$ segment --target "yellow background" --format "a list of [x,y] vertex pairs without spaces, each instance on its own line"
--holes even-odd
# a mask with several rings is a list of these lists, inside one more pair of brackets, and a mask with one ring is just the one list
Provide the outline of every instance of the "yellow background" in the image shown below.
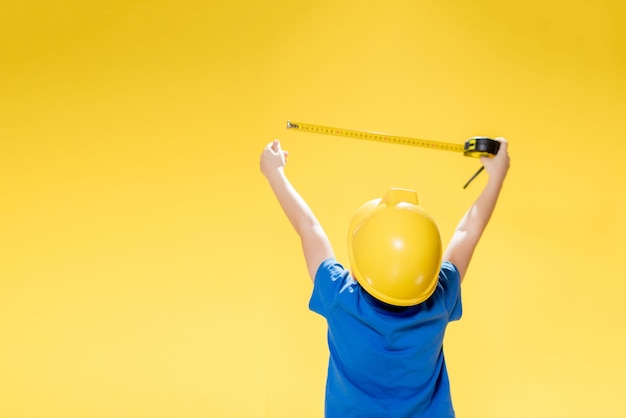
[[460,188],[479,166],[479,161],[451,153],[286,131],[286,119],[458,143],[473,135],[506,136],[513,164],[496,212],[464,282],[464,319],[449,326],[445,347],[458,417],[625,417],[626,327],[624,256],[625,220],[626,8],[621,0],[442,1],[162,1],[61,1],[4,1],[0,6],[0,417],[183,417],[322,417],[327,355],[324,320],[306,309],[311,289],[297,239],[258,169],[258,156],[268,141],[279,137],[290,154],[287,173],[325,226],[340,260],[346,262],[345,233],[351,213],[363,201],[380,196],[390,186],[418,189],[422,205],[438,220],[445,242],[485,182],[484,173],[466,190]]

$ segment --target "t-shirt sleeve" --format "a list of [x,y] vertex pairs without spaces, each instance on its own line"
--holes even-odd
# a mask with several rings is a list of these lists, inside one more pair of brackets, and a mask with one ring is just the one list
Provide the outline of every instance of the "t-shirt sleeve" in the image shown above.
[[452,262],[444,261],[442,265],[439,279],[440,283],[444,290],[445,306],[449,316],[449,321],[459,320],[462,315],[461,286],[460,283],[460,274],[456,266]]
[[313,292],[309,302],[309,309],[325,317],[329,311],[339,293],[346,283],[350,272],[334,259],[330,258],[321,263],[316,273],[314,284]]

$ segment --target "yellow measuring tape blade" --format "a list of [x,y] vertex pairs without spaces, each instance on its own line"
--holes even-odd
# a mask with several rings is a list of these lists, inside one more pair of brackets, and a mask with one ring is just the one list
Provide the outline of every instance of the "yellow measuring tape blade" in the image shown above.
[[331,135],[388,143],[406,145],[431,149],[458,152],[464,153],[464,145],[440,142],[414,138],[390,135],[382,133],[354,130],[345,129],[305,123],[287,121],[287,129],[295,129],[300,131],[320,134]]

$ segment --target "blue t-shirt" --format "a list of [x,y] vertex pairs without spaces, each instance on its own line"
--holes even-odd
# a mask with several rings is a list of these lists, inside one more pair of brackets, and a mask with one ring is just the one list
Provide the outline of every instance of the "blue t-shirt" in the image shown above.
[[443,338],[448,322],[460,319],[462,312],[459,272],[451,262],[444,262],[441,267],[436,290],[430,298],[418,305],[404,308],[392,307],[377,300],[367,293],[342,265],[332,258],[321,263],[316,274],[313,293],[309,305],[310,309],[326,318],[328,325],[328,343],[330,354],[326,387],[325,414],[327,418],[365,417],[370,418],[432,417],[439,418],[455,417],[443,352]]

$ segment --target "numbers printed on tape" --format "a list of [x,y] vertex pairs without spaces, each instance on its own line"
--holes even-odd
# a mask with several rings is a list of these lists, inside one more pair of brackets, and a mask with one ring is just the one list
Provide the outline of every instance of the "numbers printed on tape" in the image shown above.
[[301,131],[320,134],[340,136],[357,139],[404,145],[414,146],[418,147],[456,152],[464,152],[463,145],[413,138],[390,135],[382,133],[344,129],[298,122],[293,122],[287,121],[287,129],[296,129]]

